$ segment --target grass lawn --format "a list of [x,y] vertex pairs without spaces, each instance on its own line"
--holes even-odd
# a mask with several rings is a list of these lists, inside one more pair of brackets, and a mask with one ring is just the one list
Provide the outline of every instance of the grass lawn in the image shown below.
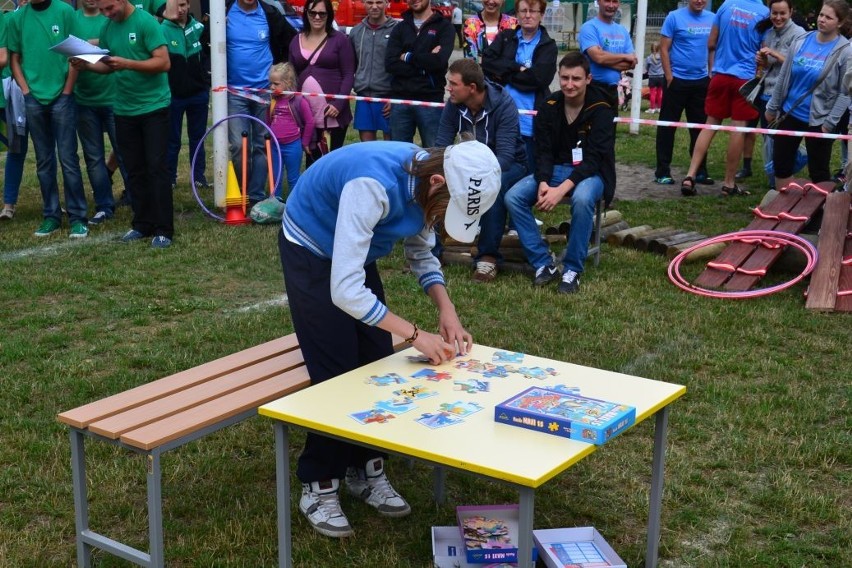
[[[852,544],[852,453],[850,316],[805,311],[802,285],[763,299],[736,301],[705,299],[678,291],[666,278],[667,261],[660,256],[605,246],[599,267],[588,266],[579,295],[559,298],[553,288],[534,290],[524,275],[505,273],[491,285],[474,285],[465,267],[447,267],[447,278],[460,315],[478,343],[685,385],[689,392],[671,408],[662,521],[661,565],[667,567],[838,566],[847,564]],[[74,566],[74,522],[68,431],[55,420],[57,413],[293,331],[287,307],[276,301],[284,294],[274,226],[223,226],[205,218],[183,179],[176,191],[176,242],[169,250],[152,250],[145,241],[127,245],[115,241],[130,226],[127,208],[84,240],[67,239],[67,232],[40,241],[31,235],[41,220],[41,202],[31,154],[15,220],[0,226],[0,300],[4,312],[0,344],[0,567]],[[275,566],[277,559],[272,422],[258,417],[167,454],[163,460],[166,557],[170,566]],[[380,518],[347,497],[343,503],[357,534],[343,543],[316,535],[298,513],[293,516],[294,558],[297,567],[427,567],[431,560],[430,526],[453,524],[455,505],[513,502],[518,497],[509,487],[461,474],[449,475],[446,505],[431,502],[431,469],[395,459],[388,466],[395,486],[411,501],[414,513],[401,521]],[[631,567],[643,565],[653,425],[649,419],[537,491],[535,527],[595,526]],[[88,444],[92,528],[139,547],[147,546],[144,460],[103,444]],[[744,227],[761,195],[726,200],[710,195],[687,199],[617,203],[629,225],[676,226],[713,235]],[[427,329],[436,327],[435,311],[408,273],[399,250],[380,263],[391,308]],[[631,137],[619,126],[618,159],[647,166],[652,176],[654,130]],[[725,134],[714,142],[710,173],[720,180]],[[680,133],[674,162],[686,165],[686,137]],[[123,561],[95,552],[96,566],[126,566]],[[550,224],[559,222],[562,211],[543,217]]]

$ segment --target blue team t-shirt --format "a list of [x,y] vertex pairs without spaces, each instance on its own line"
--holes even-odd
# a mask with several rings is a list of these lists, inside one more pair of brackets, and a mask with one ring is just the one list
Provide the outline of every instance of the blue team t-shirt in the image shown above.
[[661,30],[661,36],[668,37],[672,42],[669,51],[672,73],[674,77],[686,80],[696,80],[704,78],[708,75],[707,62],[708,57],[707,42],[715,17],[714,12],[703,10],[696,14],[686,7],[668,13]]
[[[622,54],[632,54],[635,50],[628,32],[623,26],[613,23],[608,24],[597,18],[593,18],[582,25],[578,39],[581,51],[585,54],[589,48],[596,46],[609,53]],[[589,58],[591,72],[593,80],[611,85],[616,85],[622,77],[620,71],[607,67],[599,65]]]
[[[839,40],[839,37],[828,43],[820,43],[817,39],[817,33],[810,33],[806,37],[801,47],[793,57],[791,64],[790,86],[782,107],[784,112],[801,121],[808,122],[812,97],[811,89],[821,74],[826,61]],[[802,101],[793,108],[792,105],[803,95]]]
[[252,12],[246,12],[241,9],[238,2],[235,2],[227,14],[226,44],[228,84],[241,87],[264,88],[269,85],[268,74],[273,62],[270,46],[270,39],[269,28],[265,14],[259,6]]
[[757,23],[769,16],[769,9],[757,0],[726,0],[716,13],[714,23],[719,29],[719,34],[715,51],[713,73],[720,73],[734,76],[745,80],[753,78],[756,72],[755,54],[761,48],[761,35],[755,28]]

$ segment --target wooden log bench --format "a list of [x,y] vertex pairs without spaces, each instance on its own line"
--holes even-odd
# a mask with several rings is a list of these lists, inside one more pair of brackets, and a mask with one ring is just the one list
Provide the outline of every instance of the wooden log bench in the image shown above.
[[[57,419],[70,428],[73,493],[75,510],[77,561],[79,567],[90,567],[92,548],[97,548],[141,566],[160,567],[165,566],[162,521],[161,472],[160,461],[163,453],[254,416],[261,405],[309,386],[310,380],[294,333],[221,358],[59,414]],[[149,549],[146,553],[89,529],[85,450],[85,438],[91,438],[119,446],[146,457]],[[394,347],[398,349],[407,346],[401,338],[393,336]]]

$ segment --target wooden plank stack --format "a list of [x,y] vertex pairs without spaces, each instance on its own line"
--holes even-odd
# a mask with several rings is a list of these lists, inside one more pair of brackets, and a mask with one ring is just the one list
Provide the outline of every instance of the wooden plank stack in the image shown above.
[[821,311],[831,311],[852,312],[852,195],[845,193],[831,193],[826,197],[825,210],[818,243],[819,259],[810,280],[806,304],[806,308]]
[[[615,232],[607,236],[607,241],[610,245],[628,247],[663,255],[670,259],[675,257],[683,251],[696,245],[707,239],[705,235],[697,232],[669,227],[654,228],[648,225],[642,225]],[[723,249],[725,245],[712,245],[695,251],[687,257],[686,261],[693,261],[710,258],[718,254]]]
[[[744,291],[753,287],[781,255],[783,251],[782,247],[769,247],[760,242],[737,241],[731,244],[720,253],[695,280],[696,285],[706,288],[719,288],[731,291]],[[763,207],[754,208],[755,218],[744,230],[772,230],[796,234],[804,227],[816,212],[822,208],[827,194],[833,190],[834,182],[823,182],[819,184],[813,184],[804,180],[797,180],[790,183],[771,201]]]

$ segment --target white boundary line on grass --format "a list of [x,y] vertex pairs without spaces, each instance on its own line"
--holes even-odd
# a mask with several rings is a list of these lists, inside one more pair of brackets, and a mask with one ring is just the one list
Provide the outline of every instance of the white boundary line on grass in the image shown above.
[[243,313],[260,310],[265,310],[274,307],[285,307],[289,306],[288,296],[285,294],[280,295],[280,296],[267,300],[235,309],[233,312],[239,313]]
[[[74,247],[83,246],[87,244],[98,244],[109,241],[116,241],[122,234],[117,232],[113,232],[92,236],[90,232],[89,237],[81,238],[75,238],[65,237],[63,241],[54,243],[46,246],[27,248],[0,254],[0,261],[11,261],[20,260],[32,257],[44,257],[59,254]],[[48,237],[45,239],[49,240],[57,237]]]

